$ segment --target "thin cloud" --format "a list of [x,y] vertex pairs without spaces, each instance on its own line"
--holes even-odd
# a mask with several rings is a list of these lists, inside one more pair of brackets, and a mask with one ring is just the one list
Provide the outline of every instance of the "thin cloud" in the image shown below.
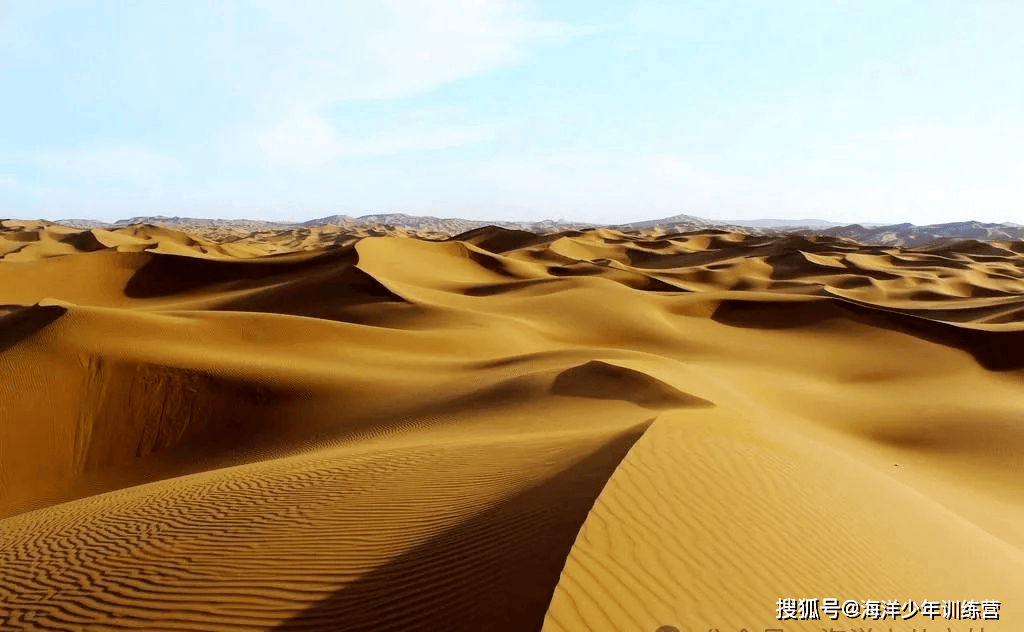
[[580,30],[559,23],[529,18],[529,4],[508,0],[389,0],[381,2],[307,2],[287,4],[276,2],[220,2],[208,17],[204,38],[208,48],[203,65],[224,78],[226,90],[251,92],[263,99],[271,98],[290,110],[297,106],[320,107],[347,101],[406,98],[454,81],[480,74],[521,60],[530,45],[561,40],[579,34]]
[[393,127],[364,138],[355,138],[342,135],[334,124],[324,116],[311,111],[294,111],[275,126],[255,132],[251,141],[253,153],[267,166],[316,167],[342,159],[399,154],[411,152],[441,149],[485,141],[493,138],[501,126],[492,124],[467,125],[447,124],[432,126],[412,125]]
[[111,144],[84,148],[32,151],[6,158],[5,163],[44,172],[71,180],[90,183],[98,182],[128,184],[154,184],[177,169],[175,161],[147,147],[127,144],[117,145]]
[[[519,62],[531,46],[560,41],[586,33],[584,29],[528,17],[529,4],[507,0],[446,0],[442,1],[390,0],[378,3],[306,2],[296,8],[275,2],[245,3],[242,13],[237,2],[218,6],[219,26],[207,35],[213,40],[207,65],[223,75],[226,90],[251,93],[253,116],[248,126],[238,126],[228,134],[239,140],[231,151],[243,155],[254,147],[266,164],[317,166],[342,158],[442,148],[489,139],[496,126],[449,121],[432,130],[383,130],[376,139],[349,139],[326,112],[330,107],[349,102],[394,100],[412,97],[445,85]],[[275,41],[278,54],[266,56],[266,41]]]

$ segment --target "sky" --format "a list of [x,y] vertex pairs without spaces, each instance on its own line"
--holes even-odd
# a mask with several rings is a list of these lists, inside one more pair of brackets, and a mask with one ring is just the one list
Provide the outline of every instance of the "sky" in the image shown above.
[[684,213],[713,219],[814,218],[843,222],[924,224],[966,220],[1024,222],[1024,3],[1017,0],[719,0],[715,1],[509,0],[200,0],[96,2],[0,0],[0,217],[105,220],[154,215],[294,221],[338,214],[402,213],[490,220],[564,219],[600,223],[623,223]]

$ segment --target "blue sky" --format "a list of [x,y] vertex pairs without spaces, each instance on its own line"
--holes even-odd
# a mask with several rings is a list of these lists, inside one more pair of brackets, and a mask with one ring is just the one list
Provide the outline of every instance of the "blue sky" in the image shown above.
[[47,2],[0,0],[0,216],[50,219],[87,217],[108,220],[147,215],[298,220],[333,214],[403,213],[490,219],[560,218],[613,223],[685,213],[712,218],[810,218],[867,222],[1024,221],[1024,4],[1016,0],[940,1],[807,0],[686,2],[464,0]]

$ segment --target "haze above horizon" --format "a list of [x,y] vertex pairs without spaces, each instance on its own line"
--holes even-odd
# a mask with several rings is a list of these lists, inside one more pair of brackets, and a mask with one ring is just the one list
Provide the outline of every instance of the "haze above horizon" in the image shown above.
[[0,0],[0,188],[0,217],[116,219],[154,215],[299,221],[334,214],[400,213],[481,220],[564,220],[614,224],[685,214],[716,220],[811,217],[841,223],[1023,222],[1024,189],[1024,68],[1024,43],[1016,27],[1024,21],[1024,5],[1010,1],[921,3],[908,1],[678,2],[601,3],[464,0],[355,2],[185,1],[174,4]]

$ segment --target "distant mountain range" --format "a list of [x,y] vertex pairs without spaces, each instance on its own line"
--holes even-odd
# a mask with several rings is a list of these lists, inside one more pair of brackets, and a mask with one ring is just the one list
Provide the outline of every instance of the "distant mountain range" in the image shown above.
[[108,223],[91,220],[58,220],[60,224],[81,228],[114,228],[137,224],[150,224],[182,229],[232,229],[255,232],[336,226],[343,229],[372,228],[398,229],[429,237],[451,236],[489,225],[538,233],[547,233],[594,228],[609,228],[627,231],[641,230],[670,233],[709,229],[731,230],[755,234],[780,234],[820,235],[852,240],[860,243],[911,247],[954,240],[1012,241],[1024,239],[1024,226],[1013,223],[988,223],[968,221],[918,226],[908,223],[887,225],[871,224],[845,224],[815,219],[713,220],[685,215],[614,225],[552,220],[534,222],[516,221],[485,221],[400,214],[374,214],[357,217],[336,215],[295,223],[274,222],[258,220],[231,220],[153,216],[131,218]]
[[[753,220],[719,220],[725,224],[757,228],[773,229],[794,227],[805,228],[818,228],[822,229],[847,225],[842,223],[816,219],[757,219]],[[880,226],[880,224],[860,224],[863,226]]]

